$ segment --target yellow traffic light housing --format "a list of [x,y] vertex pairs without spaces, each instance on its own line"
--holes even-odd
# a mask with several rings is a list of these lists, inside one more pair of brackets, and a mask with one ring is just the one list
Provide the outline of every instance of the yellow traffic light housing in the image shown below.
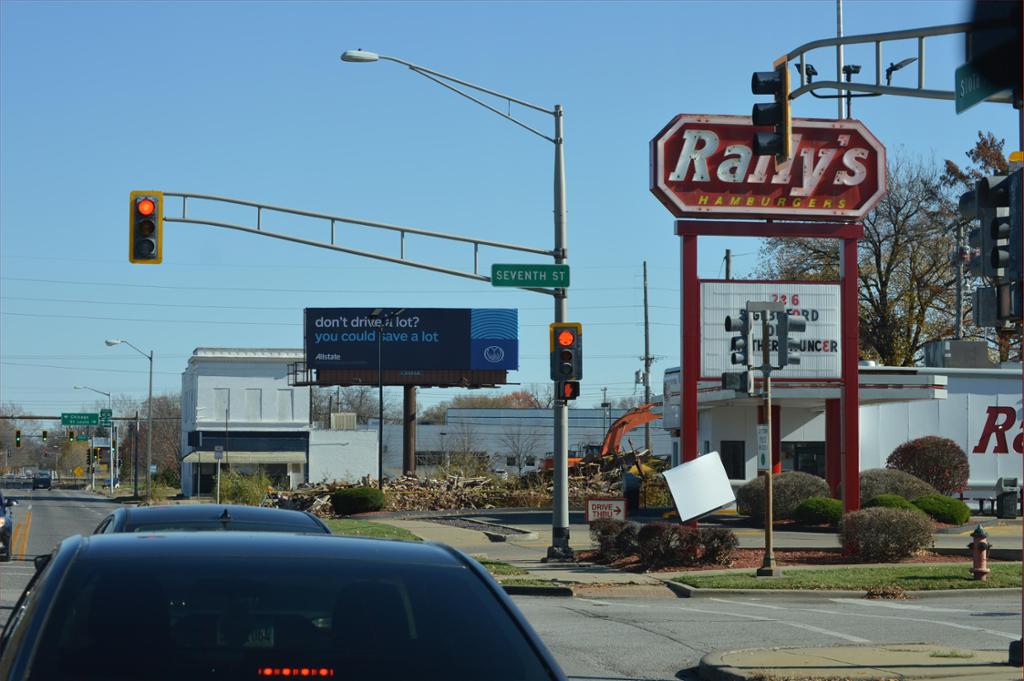
[[755,155],[765,155],[774,154],[778,163],[788,161],[792,156],[792,129],[791,110],[789,98],[790,78],[787,57],[782,57],[773,64],[775,70],[767,72],[755,72],[752,77],[751,88],[753,94],[771,94],[775,102],[754,104],[752,111],[752,123],[757,126],[768,125],[772,126],[772,132],[756,132],[753,143],[753,151]]
[[156,191],[131,191],[130,196],[129,257],[130,262],[137,264],[162,264],[163,193]]

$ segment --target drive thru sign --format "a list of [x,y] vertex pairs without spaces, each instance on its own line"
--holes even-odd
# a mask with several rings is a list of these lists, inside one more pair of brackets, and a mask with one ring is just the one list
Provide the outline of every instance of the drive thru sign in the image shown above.
[[626,504],[624,498],[592,497],[586,499],[585,514],[586,523],[599,519],[605,519],[626,520]]

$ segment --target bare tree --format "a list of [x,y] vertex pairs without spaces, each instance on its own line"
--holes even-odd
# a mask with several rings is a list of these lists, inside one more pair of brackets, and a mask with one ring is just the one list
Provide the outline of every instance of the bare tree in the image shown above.
[[517,474],[521,476],[530,459],[536,461],[538,457],[537,452],[542,443],[542,435],[534,429],[520,423],[505,428],[499,438],[499,442],[507,453],[508,458],[512,459],[517,470]]
[[[925,342],[949,336],[954,326],[955,297],[954,292],[955,272],[950,256],[955,247],[948,197],[944,195],[939,172],[919,160],[896,156],[888,168],[888,193],[864,221],[865,234],[858,251],[859,283],[860,356],[895,366],[910,366],[918,359]],[[761,250],[760,275],[769,279],[834,280],[839,278],[839,248],[835,240],[774,238],[766,241]]]
[[[329,414],[342,412],[355,413],[358,423],[364,424],[378,417],[378,388],[364,385],[333,388],[313,388],[313,422],[329,426]],[[395,422],[400,420],[400,406],[394,403],[385,391],[384,406],[384,422]]]

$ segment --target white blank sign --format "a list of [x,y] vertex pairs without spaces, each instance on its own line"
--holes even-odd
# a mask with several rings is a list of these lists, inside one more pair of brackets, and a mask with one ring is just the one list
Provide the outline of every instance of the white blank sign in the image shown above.
[[666,471],[664,475],[681,521],[685,522],[714,511],[735,501],[734,494],[718,452],[711,452]]

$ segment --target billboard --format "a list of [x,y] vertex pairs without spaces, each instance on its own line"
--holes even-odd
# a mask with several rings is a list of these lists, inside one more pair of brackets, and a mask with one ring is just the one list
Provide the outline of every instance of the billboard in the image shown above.
[[769,126],[754,126],[749,117],[719,115],[679,114],[651,141],[651,191],[676,217],[721,218],[759,218],[861,220],[885,193],[885,148],[858,120],[792,119],[792,159],[779,165],[773,156],[753,156],[751,145],[756,132],[769,130]]
[[[801,348],[801,364],[774,371],[773,378],[793,378],[837,379],[841,377],[840,298],[840,284],[733,281],[702,281],[701,288],[702,378],[719,378],[723,372],[742,370],[730,362],[730,339],[737,334],[725,330],[725,318],[744,309],[747,301],[780,302],[786,306],[787,314],[802,315],[807,323],[806,332],[797,335]],[[754,323],[753,354],[759,364],[761,351],[761,324],[759,320]],[[776,328],[772,323],[769,328],[770,336],[774,339]]]
[[305,308],[304,313],[304,349],[307,369],[377,370],[378,364],[378,343],[381,343],[382,367],[388,370],[514,370],[518,368],[518,315],[515,309],[406,308],[394,316],[385,315],[383,327],[380,319],[373,316],[374,308]]

